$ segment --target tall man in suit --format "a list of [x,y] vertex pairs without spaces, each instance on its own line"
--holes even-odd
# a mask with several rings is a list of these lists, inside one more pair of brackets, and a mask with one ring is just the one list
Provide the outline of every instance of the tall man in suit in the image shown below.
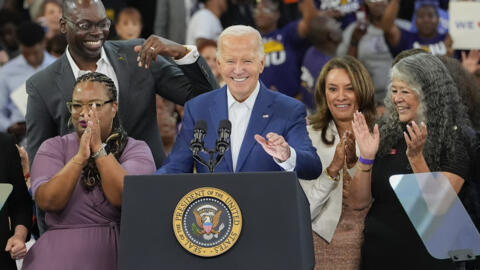
[[[217,84],[206,63],[198,54],[195,47],[186,47],[176,44],[168,44],[156,36],[151,36],[145,41],[140,39],[128,41],[105,41],[109,33],[110,22],[106,16],[104,6],[100,0],[65,0],[63,10],[63,16],[60,22],[61,32],[67,36],[68,47],[65,54],[50,66],[27,81],[28,105],[26,117],[29,155],[32,160],[39,146],[45,139],[58,135],[63,135],[71,131],[68,126],[69,114],[64,102],[71,100],[73,85],[76,78],[87,71],[95,71],[103,73],[112,78],[119,90],[119,107],[120,119],[130,137],[146,141],[152,150],[157,167],[161,165],[165,156],[158,129],[156,125],[155,94],[180,104],[201,93],[216,88]],[[179,59],[176,64],[170,58]]]
[[[225,119],[230,120],[232,124],[230,149],[225,153],[224,160],[216,167],[216,172],[269,171],[296,171],[299,178],[313,179],[319,176],[322,170],[322,165],[310,140],[307,133],[305,119],[306,113],[304,105],[300,102],[283,94],[269,90],[259,81],[259,75],[263,71],[265,58],[261,36],[259,32],[249,26],[236,25],[225,29],[220,36],[218,41],[217,64],[227,86],[201,95],[187,102],[185,106],[182,129],[171,152],[164,165],[156,173],[171,173],[192,172],[193,164],[192,152],[188,149],[193,136],[194,124],[200,120],[206,121],[209,128],[204,140],[205,146],[212,149],[215,145],[219,121]],[[196,168],[198,172],[208,172],[207,168],[199,164]]]
[[119,92],[119,117],[126,131],[133,138],[146,141],[152,151],[157,168],[161,165],[165,156],[159,131],[156,122],[155,93],[178,104],[183,104],[189,99],[199,94],[219,87],[206,63],[199,55],[195,47],[185,47],[178,44],[168,43],[157,36],[150,36],[147,40],[105,41],[109,33],[110,21],[106,18],[105,8],[100,0],[65,0],[63,4],[63,16],[60,21],[61,32],[66,35],[68,46],[65,54],[47,68],[37,73],[27,81],[28,104],[26,118],[28,143],[27,148],[30,159],[33,160],[36,152],[42,142],[47,139],[59,135],[64,135],[72,131],[68,124],[70,116],[65,103],[71,101],[74,82],[76,78],[89,71],[101,72],[112,78]]

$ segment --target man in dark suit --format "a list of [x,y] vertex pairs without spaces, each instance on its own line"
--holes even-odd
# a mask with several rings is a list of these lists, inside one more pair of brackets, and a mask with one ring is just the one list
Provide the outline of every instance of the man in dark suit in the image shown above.
[[[305,118],[306,114],[305,106],[297,100],[277,92],[267,89],[259,80],[259,75],[263,71],[265,58],[260,33],[251,27],[237,25],[225,29],[220,36],[218,41],[217,64],[219,69],[228,86],[201,95],[187,102],[185,108],[182,129],[171,152],[164,165],[156,173],[178,173],[192,172],[193,164],[192,153],[189,148],[193,135],[193,129],[196,122],[202,120],[207,122],[209,129],[204,140],[205,147],[211,148],[215,146],[219,121],[228,118],[232,123],[230,142],[230,148],[225,154],[225,159],[216,167],[216,172],[269,171],[296,171],[299,178],[314,179],[319,176],[322,171],[322,166],[315,149],[307,134]],[[196,168],[198,172],[208,172],[207,168],[199,164]]]
[[[130,137],[146,141],[152,150],[157,167],[161,165],[165,156],[156,122],[155,101],[155,94],[183,105],[185,101],[203,92],[216,88],[217,84],[206,63],[198,54],[195,48],[189,48],[176,44],[169,44],[155,35],[146,40],[116,41],[104,41],[108,37],[110,22],[107,18],[103,4],[98,0],[64,0],[63,17],[60,21],[61,32],[67,36],[68,46],[66,53],[49,67],[33,76],[27,82],[28,101],[26,118],[29,156],[32,161],[41,143],[48,138],[69,133],[68,120],[70,116],[64,102],[71,100],[74,80],[85,71],[95,71],[103,73],[112,78],[119,90],[119,107],[120,119]],[[169,57],[186,61],[191,60],[189,64],[177,65]]]
[[[199,94],[219,87],[206,63],[198,54],[195,47],[185,47],[178,44],[170,43],[156,36],[150,36],[147,40],[115,41],[105,41],[109,33],[110,21],[106,18],[105,8],[100,0],[65,0],[63,6],[63,16],[60,22],[61,32],[66,35],[68,46],[65,54],[50,66],[31,77],[27,82],[28,101],[26,118],[28,143],[27,148],[30,160],[34,159],[37,150],[43,141],[51,137],[68,134],[71,130],[68,124],[70,116],[65,103],[71,100],[75,79],[87,71],[95,71],[103,73],[110,77],[115,83],[119,92],[119,113],[122,124],[129,135],[133,138],[146,141],[152,151],[157,168],[161,165],[165,157],[160,135],[156,122],[156,113],[155,94],[182,105],[189,99]],[[175,65],[174,59],[179,59]],[[41,233],[43,228],[40,224]]]

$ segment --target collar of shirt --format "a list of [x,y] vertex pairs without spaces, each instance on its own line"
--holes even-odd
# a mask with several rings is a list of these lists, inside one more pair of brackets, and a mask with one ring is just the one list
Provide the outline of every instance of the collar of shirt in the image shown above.
[[[96,67],[96,72],[102,73],[111,78],[115,85],[117,89],[117,99],[119,98],[120,92],[118,81],[116,76],[115,71],[109,60],[103,47],[101,49],[101,53],[100,58],[96,63],[97,69]],[[67,58],[75,78],[76,79],[82,75],[83,75],[91,71],[88,71],[80,70],[69,52],[69,48],[67,45],[66,52]]]
[[244,102],[239,102],[234,98],[229,89],[227,85],[227,102],[229,110],[236,104],[245,104],[249,110],[250,111],[252,110],[255,102],[258,95],[260,86],[259,82],[257,82],[256,88]]
[[[67,46],[66,51],[67,58],[69,62],[73,72],[75,79],[88,72],[90,71],[88,71],[80,70],[80,69],[75,62],[69,52],[69,46]],[[109,61],[105,51],[103,47],[101,49],[101,53],[100,58],[96,63],[97,67],[97,70],[99,70],[101,66],[105,65],[113,67]]]

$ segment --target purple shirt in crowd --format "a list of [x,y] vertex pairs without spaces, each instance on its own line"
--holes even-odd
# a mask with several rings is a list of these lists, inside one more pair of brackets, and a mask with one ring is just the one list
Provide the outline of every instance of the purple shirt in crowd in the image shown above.
[[414,48],[420,48],[435,55],[444,55],[448,52],[444,42],[447,34],[437,34],[434,38],[428,39],[423,39],[419,37],[418,33],[410,32],[406,30],[400,29],[401,33],[401,38],[399,43],[397,46],[393,46],[389,45],[390,51],[394,57],[402,51]]
[[275,90],[290,96],[295,96],[299,93],[301,88],[300,81],[300,69],[304,53],[307,50],[309,43],[306,39],[302,39],[298,34],[298,20],[287,25],[268,34],[262,35],[266,59],[264,71],[260,76],[261,81],[270,89]]
[[302,73],[301,77],[302,83],[302,101],[307,107],[311,112],[315,111],[314,93],[316,82],[321,71],[323,67],[332,57],[325,54],[320,51],[313,46],[309,48],[304,57],[303,62],[301,69]]

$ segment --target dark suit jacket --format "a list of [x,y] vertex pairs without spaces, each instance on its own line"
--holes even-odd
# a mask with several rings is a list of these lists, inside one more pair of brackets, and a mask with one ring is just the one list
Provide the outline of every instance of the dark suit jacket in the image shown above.
[[[143,40],[138,39],[127,41],[106,41],[104,46],[107,56],[115,71],[119,86],[119,112],[120,119],[128,135],[136,139],[146,141],[152,151],[157,168],[161,165],[165,157],[160,135],[156,120],[156,112],[155,93],[178,104],[183,104],[189,99],[199,94],[218,87],[216,81],[204,59],[200,57],[195,64],[178,66],[174,63],[161,56],[147,69],[138,67],[136,59],[137,55],[132,48],[136,45],[143,44]],[[32,76],[26,83],[28,98],[26,118],[28,144],[27,151],[32,161],[38,148],[44,140],[59,135],[64,135],[74,130],[67,124],[70,117],[65,102],[71,100],[75,78],[65,53],[56,61],[48,67]]]
[[[266,171],[279,171],[283,170],[253,137],[256,133],[265,137],[267,133],[274,132],[283,136],[289,144],[297,153],[295,170],[299,178],[308,179],[313,179],[319,176],[322,171],[322,165],[314,147],[307,133],[305,120],[306,114],[305,106],[299,101],[277,92],[269,90],[262,84],[256,99],[237,161],[236,172]],[[228,118],[227,98],[226,87],[201,95],[188,102],[185,106],[182,129],[171,152],[164,165],[156,173],[185,173],[192,172],[193,164],[192,152],[189,148],[193,135],[193,127],[198,120],[205,120],[208,125],[208,131],[204,141],[207,148],[214,149],[216,140],[219,121]],[[230,148],[225,154],[224,159],[216,168],[215,172],[233,172],[231,152]],[[198,173],[208,172],[207,168],[202,165],[196,165]],[[203,155],[204,159],[209,157]],[[232,126],[233,131],[236,126]]]
[[[17,269],[15,263],[11,258],[9,253],[5,252],[7,240],[13,235],[15,226],[19,225],[23,225],[29,230],[32,225],[32,200],[28,192],[22,170],[21,163],[18,151],[15,147],[13,137],[4,133],[0,133],[0,147],[3,151],[0,151],[0,183],[8,183],[13,185],[13,190],[0,213],[0,269]],[[10,217],[12,222],[12,231],[10,228],[8,217]]]

